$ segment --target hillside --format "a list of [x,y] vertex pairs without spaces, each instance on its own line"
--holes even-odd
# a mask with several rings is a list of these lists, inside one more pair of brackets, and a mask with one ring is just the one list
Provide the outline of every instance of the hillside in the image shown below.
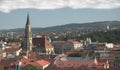
[[[59,26],[48,27],[44,28],[32,28],[32,31],[35,32],[57,32],[62,31],[75,30],[105,30],[107,25],[109,25],[111,29],[119,29],[120,27],[120,21],[101,21],[103,22],[98,22],[84,23],[73,23]],[[19,28],[15,29],[5,30],[0,30],[0,32],[24,32],[24,28]]]
[[115,43],[120,43],[120,30],[112,30],[110,31],[105,31],[107,32],[102,31],[98,32],[94,32],[89,34],[83,35],[79,37],[76,38],[79,40],[85,40],[87,38],[92,38],[90,39],[94,42],[98,41],[101,42]]

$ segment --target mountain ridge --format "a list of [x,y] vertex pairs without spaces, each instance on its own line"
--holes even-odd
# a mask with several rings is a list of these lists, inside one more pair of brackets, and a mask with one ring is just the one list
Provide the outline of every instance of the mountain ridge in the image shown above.
[[[55,26],[42,28],[38,27],[34,27],[33,26],[32,31],[36,33],[37,32],[56,32],[63,31],[76,30],[83,30],[92,29],[90,30],[98,29],[102,29],[102,30],[106,29],[106,27],[108,24],[111,28],[118,29],[120,28],[120,21],[100,21],[98,22],[92,22],[88,23],[90,22],[86,23],[73,23],[62,25]],[[24,28],[15,28],[17,29],[12,29],[6,30],[8,29],[4,30],[0,30],[0,32],[24,32]]]

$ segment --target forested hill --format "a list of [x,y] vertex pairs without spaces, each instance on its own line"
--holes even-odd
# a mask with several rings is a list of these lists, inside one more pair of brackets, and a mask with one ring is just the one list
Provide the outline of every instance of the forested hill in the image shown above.
[[120,43],[120,30],[111,30],[113,31],[108,31],[94,32],[89,34],[83,35],[77,38],[78,40],[82,39],[86,39],[88,37],[92,39],[92,41],[96,42],[97,41],[102,42],[115,43]]
[[[62,31],[66,31],[70,30],[68,31],[72,30],[76,31],[74,30],[105,30],[107,25],[109,25],[111,29],[120,29],[120,21],[100,21],[102,22],[98,22],[84,23],[72,23],[64,25],[55,26],[51,27],[41,28],[39,27],[41,26],[38,26],[39,28],[32,28],[32,32],[54,32]],[[24,32],[24,28],[19,28],[15,29],[3,30],[0,30],[0,32]]]

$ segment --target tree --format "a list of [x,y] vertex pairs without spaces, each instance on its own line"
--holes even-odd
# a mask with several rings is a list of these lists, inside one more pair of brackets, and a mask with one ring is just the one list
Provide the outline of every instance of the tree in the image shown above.
[[71,57],[82,57],[83,55],[81,52],[77,51],[76,53],[72,53],[67,56]]
[[42,68],[38,66],[34,66],[30,64],[21,69],[22,70],[44,70]]
[[92,39],[92,41],[95,41],[93,42],[97,41],[102,42],[115,43],[120,43],[119,39],[120,41],[120,30],[110,30],[112,31],[103,32],[105,31],[95,32],[91,33],[80,36],[79,40],[80,39],[84,39],[83,40],[87,38],[88,37]]

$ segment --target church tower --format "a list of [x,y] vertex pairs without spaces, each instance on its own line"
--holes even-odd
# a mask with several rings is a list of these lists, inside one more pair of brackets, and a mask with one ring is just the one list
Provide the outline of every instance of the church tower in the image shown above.
[[28,52],[32,51],[32,33],[30,24],[29,15],[28,13],[27,18],[25,29],[24,42],[23,48],[24,46],[23,50],[27,51]]

